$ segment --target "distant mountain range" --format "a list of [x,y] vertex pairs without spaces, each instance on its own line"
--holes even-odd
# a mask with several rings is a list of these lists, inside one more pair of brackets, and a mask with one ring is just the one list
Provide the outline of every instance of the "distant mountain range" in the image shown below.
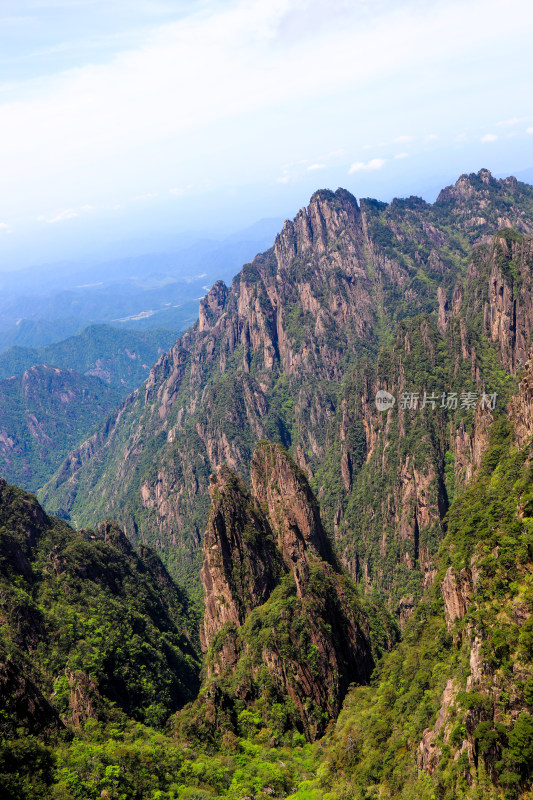
[[28,368],[41,364],[73,370],[86,375],[93,375],[108,384],[124,390],[137,388],[145,379],[155,360],[174,343],[176,336],[175,332],[164,329],[149,331],[137,331],[126,329],[118,329],[112,326],[102,324],[89,326],[76,335],[59,342],[38,348],[15,346],[0,354],[0,379],[22,374]]
[[154,362],[175,340],[176,334],[166,330],[145,331],[121,330],[105,325],[92,325],[78,334],[58,343],[38,348],[13,347],[0,355],[0,475],[35,492],[46,482],[70,450],[87,436],[93,427],[110,413],[124,397],[147,377]]
[[91,323],[110,323],[117,327],[144,329],[166,328],[182,332],[197,319],[198,302],[217,278],[230,279],[245,261],[250,259],[267,246],[280,224],[279,220],[266,220],[224,240],[196,239],[176,252],[147,254],[100,263],[59,264],[0,274],[0,352],[14,345],[35,347],[49,344],[76,333]]

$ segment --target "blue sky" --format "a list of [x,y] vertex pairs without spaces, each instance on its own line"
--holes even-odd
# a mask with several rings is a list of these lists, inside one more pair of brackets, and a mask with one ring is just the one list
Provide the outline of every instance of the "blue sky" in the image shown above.
[[415,193],[431,198],[439,187],[465,172],[487,167],[497,174],[519,173],[532,167],[533,125],[531,51],[533,12],[530,0],[350,0],[247,0],[243,2],[139,0],[0,0],[0,269],[85,255],[114,241],[140,238],[153,248],[169,234],[189,230],[233,231],[263,217],[293,215],[316,188],[344,186],[357,195],[384,198]]

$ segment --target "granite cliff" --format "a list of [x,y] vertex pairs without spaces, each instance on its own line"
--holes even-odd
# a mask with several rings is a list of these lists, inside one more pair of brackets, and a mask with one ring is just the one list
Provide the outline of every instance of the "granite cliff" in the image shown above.
[[[218,281],[200,304],[199,320],[154,367],[148,379],[93,436],[71,454],[40,496],[48,509],[62,509],[75,523],[87,525],[107,516],[117,518],[132,542],[147,542],[159,550],[173,574],[198,588],[202,537],[208,513],[209,475],[223,464],[247,481],[255,444],[264,438],[287,446],[316,489],[326,528],[335,532],[335,546],[350,574],[368,588],[384,586],[402,618],[435,572],[434,555],[444,532],[443,517],[451,497],[474,472],[484,446],[489,418],[461,404],[462,392],[497,393],[501,400],[510,387],[505,376],[516,374],[529,346],[531,314],[530,295],[531,233],[533,229],[533,189],[512,179],[496,180],[484,169],[476,175],[464,175],[431,205],[415,197],[386,204],[366,199],[359,202],[345,190],[317,192],[291,223],[287,221],[271,249],[244,266],[229,288]],[[429,388],[439,397],[436,414],[421,416],[419,409],[399,408],[403,392],[423,394]],[[376,389],[388,388],[397,397],[396,409],[384,415],[374,407]],[[439,407],[441,396],[456,391],[459,409]]]
[[220,735],[229,730],[239,733],[244,712],[260,714],[267,725],[274,709],[283,716],[282,729],[298,728],[311,740],[321,735],[330,720],[336,718],[350,683],[368,683],[377,656],[396,641],[396,628],[384,610],[372,607],[374,622],[381,621],[371,632],[367,610],[354,584],[336,565],[320,519],[319,509],[305,476],[280,445],[260,443],[252,459],[252,494],[226,466],[221,467],[211,481],[211,509],[204,539],[202,577],[205,593],[205,609],[202,637],[206,665],[203,686],[195,705],[178,716],[177,723],[188,735],[202,735],[207,729]]

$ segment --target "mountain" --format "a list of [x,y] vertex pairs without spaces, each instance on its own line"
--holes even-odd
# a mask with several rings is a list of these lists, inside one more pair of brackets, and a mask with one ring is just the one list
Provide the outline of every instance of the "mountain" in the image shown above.
[[[462,176],[430,205],[414,197],[387,205],[354,198],[343,190],[317,192],[293,222],[286,222],[272,249],[247,264],[229,287],[218,281],[202,301],[198,322],[157,362],[146,381],[67,459],[43,492],[46,502],[87,527],[76,531],[45,513],[34,498],[0,482],[0,638],[4,654],[0,667],[0,787],[7,798],[215,800],[335,800],[379,798],[526,800],[531,796],[533,752],[533,350],[533,188],[509,178],[497,180],[487,170]],[[147,542],[156,546],[170,568],[168,572]],[[180,575],[188,591],[178,590],[172,575]],[[197,626],[200,595],[203,599],[203,625]]]
[[[169,252],[139,251],[148,243],[131,242],[127,245],[136,255],[103,261],[94,260],[48,264],[0,274],[0,352],[14,345],[37,347],[56,342],[79,331],[92,323],[107,323],[118,327],[148,330],[163,328],[181,332],[194,323],[198,314],[198,301],[217,278],[231,277],[245,261],[266,247],[277,229],[277,220],[264,220],[224,239],[186,235],[178,238]],[[162,248],[164,240],[157,245]]]
[[32,367],[42,364],[98,377],[107,384],[131,391],[145,380],[153,363],[174,343],[176,335],[171,331],[162,329],[144,332],[118,329],[108,325],[92,325],[77,334],[57,343],[37,348],[15,346],[0,355],[0,380],[21,374]]
[[43,346],[75,334],[79,331],[81,326],[79,318],[71,318],[73,317],[51,322],[41,319],[33,320],[18,319],[10,329],[0,330],[0,353],[12,347],[30,347]]
[[529,798],[533,773],[533,514],[531,472],[533,421],[533,362],[527,362],[518,394],[490,428],[488,444],[475,479],[449,509],[447,534],[440,551],[436,576],[407,627],[399,649],[385,657],[373,688],[354,690],[321,752],[320,778],[303,787],[291,797],[297,800],[310,796],[320,798],[387,796],[401,798]]
[[97,377],[76,372],[43,365],[38,365],[25,370],[23,374],[0,380],[0,473],[4,478],[34,490],[42,486],[72,448],[78,443],[103,419],[116,408],[124,392],[117,388],[109,386]]
[[[200,304],[199,320],[154,367],[145,385],[131,395],[107,424],[70,455],[40,496],[48,509],[64,508],[80,526],[109,515],[117,519],[133,542],[147,541],[157,548],[174,575],[199,588],[201,540],[207,519],[209,475],[224,463],[247,481],[254,447],[261,438],[283,443],[308,475],[320,501],[325,527],[333,532],[342,561],[354,579],[368,588],[385,588],[401,619],[407,618],[434,573],[436,552],[446,530],[443,520],[455,486],[460,487],[476,466],[489,418],[461,400],[463,393],[489,391],[504,403],[528,345],[531,324],[530,235],[533,231],[533,188],[512,178],[497,180],[484,169],[443,190],[433,206],[416,197],[386,203],[356,199],[345,190],[317,192],[293,222],[286,221],[272,248],[243,267],[229,287],[218,281]],[[425,389],[439,398],[435,415],[405,413],[400,397],[407,392],[423,397]],[[390,420],[373,405],[377,388],[396,391],[398,414]],[[455,391],[458,404],[441,408],[441,396]],[[374,508],[384,509],[386,526],[382,526]]]
[[328,723],[336,718],[350,684],[368,683],[377,658],[397,640],[397,629],[386,613],[374,604],[371,609],[372,629],[363,600],[352,581],[340,571],[320,518],[319,508],[305,476],[280,445],[263,442],[256,448],[251,465],[252,495],[225,465],[211,479],[211,507],[203,548],[202,582],[206,601],[201,643],[205,653],[205,680],[197,701],[177,719],[178,728],[190,738],[222,736],[230,732],[242,735],[242,719],[258,713],[268,726],[276,723],[280,733],[296,728],[312,741],[322,735]]
[[136,387],[145,379],[154,361],[175,339],[175,334],[165,330],[141,332],[118,330],[110,326],[94,325],[63,341],[40,348],[13,347],[0,355],[0,474],[7,479],[34,491],[40,488],[53,474],[68,453]]
[[[3,709],[0,748],[0,784],[6,799],[41,798],[155,797],[324,800],[367,797],[520,800],[530,797],[533,757],[533,503],[531,476],[533,429],[533,363],[526,364],[518,391],[492,422],[476,476],[449,506],[447,533],[436,559],[436,573],[404,630],[402,641],[379,660],[371,684],[350,687],[337,721],[311,746],[300,732],[305,714],[314,717],[313,690],[325,694],[336,687],[336,671],[321,675],[323,653],[312,637],[332,645],[348,614],[357,613],[360,635],[352,669],[365,665],[366,619],[370,636],[380,635],[379,620],[356,588],[331,563],[316,504],[306,478],[279,445],[260,443],[252,462],[252,491],[224,466],[211,481],[211,509],[204,544],[203,578],[207,598],[202,640],[207,652],[199,697],[176,713],[165,733],[136,722],[131,715],[160,724],[171,705],[161,687],[172,676],[183,678],[186,659],[168,673],[157,645],[157,630],[168,625],[178,636],[186,605],[154,553],[142,547],[138,557],[118,528],[108,522],[96,532],[73,532],[64,522],[47,517],[33,498],[0,482],[1,545],[2,646],[10,653],[0,667]],[[117,708],[110,700],[116,679],[128,681]],[[302,708],[290,702],[290,690],[298,697],[298,688],[308,694]],[[336,608],[341,586],[348,590]],[[344,638],[344,648],[358,642]],[[273,657],[283,647],[280,663]]]
[[96,530],[74,531],[62,521],[47,516],[33,497],[0,480],[0,604],[2,623],[0,638],[0,767],[3,798],[41,797],[42,783],[52,782],[53,763],[44,742],[59,748],[73,739],[70,731],[87,723],[123,725],[130,719],[161,727],[168,715],[195,696],[198,684],[199,661],[194,642],[194,617],[190,616],[187,598],[175,586],[155,554],[146,547],[136,554],[121,530],[111,522],[102,523]]
[[[226,721],[229,707],[222,692],[211,691],[201,707],[207,711],[209,699],[215,708],[198,729],[200,740],[188,754],[197,771],[203,770],[205,792],[218,797],[288,797],[292,800],[338,800],[377,797],[464,800],[526,800],[530,797],[533,773],[533,503],[531,464],[533,453],[533,360],[526,363],[518,391],[490,424],[486,444],[474,479],[451,503],[447,516],[447,532],[436,558],[436,572],[404,630],[401,642],[380,659],[370,686],[352,686],[338,718],[312,750],[284,729],[285,718],[270,699],[271,683],[262,690],[267,702],[239,711],[237,735],[218,738],[216,763],[205,764],[201,739],[222,720]],[[250,647],[263,628],[253,620],[253,611],[240,636]],[[178,732],[191,738],[187,726],[192,705],[177,713]],[[228,770],[225,788],[218,777],[224,764]],[[275,626],[261,644],[276,640]],[[226,647],[226,663],[231,665],[231,650]],[[213,552],[206,542],[206,558]]]

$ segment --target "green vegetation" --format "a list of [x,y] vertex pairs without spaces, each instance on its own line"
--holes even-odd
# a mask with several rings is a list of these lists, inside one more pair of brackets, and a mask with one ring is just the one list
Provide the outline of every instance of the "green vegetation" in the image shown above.
[[[15,493],[33,523],[14,527],[12,518],[3,521],[1,607],[3,712],[0,716],[2,788],[8,797],[184,799],[399,800],[525,800],[531,796],[533,750],[533,448],[515,449],[512,423],[501,415],[519,380],[518,368],[530,343],[531,244],[523,232],[532,228],[533,189],[513,180],[497,181],[484,171],[461,179],[431,206],[413,197],[388,204],[364,200],[359,211],[346,193],[318,192],[314,200],[331,211],[328,225],[287,235],[288,260],[278,265],[272,250],[247,265],[232,286],[221,318],[210,312],[211,329],[192,328],[157,366],[144,390],[131,396],[117,416],[109,419],[88,451],[77,452],[41,495],[83,526],[112,514],[120,519],[134,545],[157,544],[171,572],[183,581],[196,606],[178,591],[153,553],[135,554],[115,531],[74,534],[63,522],[35,523],[36,506]],[[309,474],[338,553],[362,586],[358,588],[311,562],[307,590],[300,596],[293,575],[286,575],[240,627],[227,623],[215,637],[205,658],[199,695],[197,658],[200,542],[207,515],[211,465],[229,461],[245,482],[257,440],[282,442]],[[369,686],[351,686],[340,713],[304,689],[324,673],[317,639],[335,641],[340,586],[357,620],[368,620],[376,667]],[[461,392],[497,393],[497,408],[484,418],[460,402]],[[504,278],[497,292],[513,300],[495,324],[490,305],[495,270]],[[396,396],[396,407],[386,415],[374,409],[374,392],[383,386]],[[402,408],[402,393],[436,396],[436,407]],[[387,608],[396,611],[405,626],[401,642],[389,653],[393,629]],[[243,541],[253,551],[257,530],[244,528]],[[439,403],[453,391],[460,397],[457,406]],[[493,416],[489,446],[475,472]],[[317,732],[325,734],[315,745],[306,744]],[[327,664],[332,681],[343,674]],[[246,585],[237,568],[233,583]]]
[[[157,730],[132,719],[136,711],[103,698],[103,721],[88,719],[70,732],[21,736],[20,719],[16,733],[4,714],[0,761],[7,798],[135,798],[212,799],[278,798],[290,796],[291,800],[342,800],[383,796],[441,800],[526,797],[533,760],[533,538],[532,445],[517,451],[508,420],[500,417],[492,427],[490,443],[476,481],[453,502],[448,513],[448,533],[440,548],[437,578],[424,595],[396,650],[382,656],[371,686],[352,689],[337,720],[316,745],[307,745],[297,727],[291,702],[276,699],[257,671],[256,702],[250,707],[239,701],[231,708],[221,703],[221,690],[212,690],[174,717],[170,728]],[[125,562],[139,563],[114,528],[107,529],[117,544],[109,545],[71,532],[57,521],[34,550],[33,572],[38,578],[30,595],[22,575],[16,573],[13,552],[4,543],[2,573],[10,576],[9,619],[23,619],[20,609],[36,608],[51,633],[54,629],[52,609],[65,619],[69,613],[60,599],[60,587],[66,585],[82,593],[87,615],[94,614],[96,598],[108,586],[119,564],[122,590],[115,597],[114,614],[127,647],[129,669],[144,660],[133,645],[136,636],[117,613],[127,583]],[[250,680],[254,649],[259,653],[274,631],[285,649],[284,663],[290,665],[308,615],[288,613],[296,600],[293,583],[287,577],[262,609],[252,613],[241,632],[227,626],[213,645],[213,658],[229,636],[246,637],[249,644],[248,662],[241,664],[230,681]],[[19,542],[29,514],[34,518],[39,508],[26,494],[4,489],[3,535]],[[441,586],[448,571],[454,576],[469,575],[475,587],[464,616],[446,623]],[[37,673],[58,672],[60,653],[82,646],[68,640],[69,625],[62,625],[66,637],[52,647],[38,644]],[[129,684],[136,697],[144,697],[142,715],[147,722],[156,696],[166,710],[157,722],[161,724],[169,710],[159,664],[153,676],[155,695],[145,695],[138,681]],[[60,676],[50,699],[60,714],[68,711],[67,687]],[[65,571],[57,579],[45,569],[53,540]],[[18,657],[24,626],[3,632],[13,658]],[[78,584],[76,576],[98,563],[98,581]],[[148,586],[144,594],[136,590],[135,607],[151,608]],[[294,657],[313,668],[313,649]],[[98,634],[88,630],[90,648],[103,646]],[[317,574],[316,592],[332,593]],[[424,761],[419,742],[430,741]],[[102,681],[93,658],[92,678]],[[105,563],[94,560],[105,551]],[[104,608],[98,610],[105,628]],[[45,595],[42,582],[51,586]]]
[[0,380],[0,474],[6,479],[35,491],[52,475],[72,449],[90,433],[119,403],[123,394],[118,388],[109,386],[96,377],[83,375],[70,370],[64,370],[40,365],[27,370],[23,375]]
[[[3,623],[0,630],[0,678],[3,686],[0,701],[1,759],[6,771],[15,773],[8,779],[21,797],[28,782],[49,782],[57,747],[67,746],[72,737],[68,730],[92,718],[122,726],[135,720],[160,728],[172,712],[196,695],[199,665],[194,642],[198,631],[186,597],[177,589],[156,556],[144,547],[137,556],[122,532],[112,523],[105,523],[96,531],[73,532],[64,522],[46,517],[33,497],[0,482],[0,607]],[[29,770],[32,755],[43,769]]]
[[35,348],[16,346],[0,354],[0,379],[22,374],[31,367],[43,364],[101,378],[104,382],[120,389],[123,396],[135,389],[145,380],[152,365],[162,353],[167,351],[176,340],[177,334],[169,330],[140,331],[119,329],[108,325],[101,324],[89,326],[79,333],[64,340],[50,345]]

